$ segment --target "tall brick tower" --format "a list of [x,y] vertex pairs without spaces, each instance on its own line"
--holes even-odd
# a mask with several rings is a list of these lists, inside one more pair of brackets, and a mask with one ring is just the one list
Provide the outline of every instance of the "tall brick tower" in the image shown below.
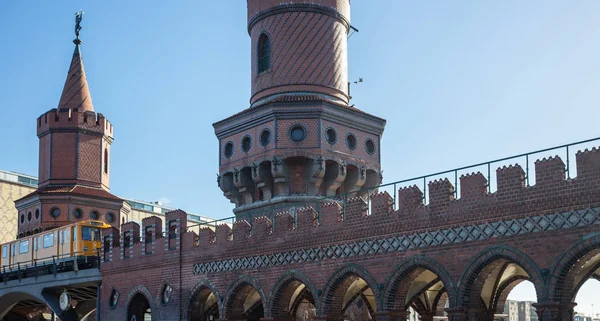
[[[347,39],[350,28],[350,0],[248,0],[248,31],[251,38],[251,89],[250,107],[213,125],[220,144],[218,184],[227,198],[236,205],[234,212],[238,218],[249,218],[265,214],[266,210],[315,202],[324,196],[331,196],[376,186],[380,183],[380,141],[386,120],[371,115],[349,105],[348,80]],[[364,196],[365,191],[350,196]]]
[[51,109],[38,118],[36,124],[39,141],[39,185],[37,190],[15,202],[19,215],[18,236],[20,237],[81,220],[101,220],[118,227],[121,211],[128,211],[126,203],[109,192],[110,157],[110,147],[113,140],[113,125],[101,114],[95,112],[87,82],[80,50],[81,41],[77,30],[77,37],[74,41],[75,47],[64,88],[57,108]]

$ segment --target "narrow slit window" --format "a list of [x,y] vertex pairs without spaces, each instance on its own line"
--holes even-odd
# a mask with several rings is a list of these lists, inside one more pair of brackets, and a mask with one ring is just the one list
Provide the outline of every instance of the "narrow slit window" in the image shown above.
[[267,35],[263,33],[259,38],[258,47],[258,74],[268,70],[270,67],[270,62],[271,48],[270,41]]
[[104,173],[107,174],[108,174],[108,160],[109,156],[107,148],[105,148],[104,153]]

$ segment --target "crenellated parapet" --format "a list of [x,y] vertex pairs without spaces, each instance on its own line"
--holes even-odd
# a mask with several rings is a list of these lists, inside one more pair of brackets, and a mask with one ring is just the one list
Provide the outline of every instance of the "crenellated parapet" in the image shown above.
[[[424,202],[423,192],[416,186],[400,187],[395,197],[386,192],[371,193],[367,199],[360,197],[349,198],[344,201],[332,201],[321,204],[317,207],[301,207],[293,211],[267,212],[250,220],[239,219],[232,226],[225,224],[201,227],[198,235],[186,230],[187,214],[180,210],[167,213],[168,238],[151,237],[157,248],[165,245],[164,253],[146,253],[144,256],[167,255],[168,250],[183,246],[188,256],[192,256],[197,261],[227,257],[231,255],[244,256],[274,251],[284,244],[287,250],[300,246],[306,246],[323,238],[333,242],[349,238],[368,240],[376,235],[423,235],[418,231],[445,230],[459,226],[478,226],[479,222],[516,221],[529,217],[531,208],[535,207],[536,213],[567,211],[581,207],[600,207],[600,152],[596,149],[576,154],[579,175],[571,179],[564,178],[564,164],[559,157],[538,160],[535,164],[535,183],[528,187],[524,185],[525,173],[519,164],[496,169],[496,192],[488,192],[488,181],[480,172],[460,176],[459,198],[455,198],[455,187],[448,179],[439,179],[428,183],[427,203]],[[142,257],[142,248],[125,246],[128,237],[139,238],[139,224],[126,222],[121,229],[121,260]],[[496,231],[488,235],[485,229],[468,237],[474,238],[497,237],[496,233],[520,233],[527,228],[524,224],[519,230]],[[143,221],[144,229],[156,234],[162,224],[156,216]],[[110,229],[103,232],[108,249],[117,241],[118,235]],[[103,253],[106,266],[119,267],[119,259]],[[594,194],[598,201],[593,204],[588,203]],[[432,246],[443,241],[430,239]],[[555,228],[540,225],[540,229]],[[425,246],[420,243],[405,246]],[[586,199],[584,195],[593,195]]]
[[37,134],[39,138],[53,132],[70,132],[77,131],[88,134],[101,136],[112,141],[113,137],[113,126],[103,114],[90,111],[71,109],[62,111],[55,108],[48,111],[37,118]]

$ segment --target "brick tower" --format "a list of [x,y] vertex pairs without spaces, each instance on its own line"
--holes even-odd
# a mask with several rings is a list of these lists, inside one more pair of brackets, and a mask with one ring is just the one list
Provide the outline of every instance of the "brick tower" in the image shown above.
[[50,110],[39,117],[36,124],[39,141],[39,183],[38,190],[14,202],[19,213],[18,237],[32,234],[76,221],[93,219],[101,220],[118,227],[122,210],[126,212],[126,203],[109,192],[110,157],[110,147],[113,140],[113,127],[103,115],[95,112],[87,82],[80,50],[81,41],[77,32],[77,37],[74,41],[75,47],[64,88],[57,107]]
[[[350,28],[350,0],[248,0],[248,31],[251,38],[251,87],[250,107],[213,125],[220,144],[218,184],[228,199],[236,205],[234,212],[238,218],[252,218],[274,208],[278,209],[316,202],[324,196],[332,196],[376,186],[380,184],[380,141],[386,120],[371,115],[349,105],[347,46],[347,38]],[[364,196],[365,190],[349,196]]]

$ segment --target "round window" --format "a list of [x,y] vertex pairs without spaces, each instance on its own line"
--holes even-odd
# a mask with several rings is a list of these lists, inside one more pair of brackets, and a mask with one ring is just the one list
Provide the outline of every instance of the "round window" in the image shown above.
[[73,216],[78,219],[82,217],[83,213],[81,209],[78,208],[73,211]]
[[32,213],[30,210],[27,215],[27,218],[28,222],[31,222],[32,218]]
[[58,208],[53,208],[51,211],[51,216],[55,218],[58,218],[56,217],[60,216],[60,209]]
[[224,154],[226,158],[230,158],[233,154],[233,143],[231,142],[227,142],[224,148]]
[[90,214],[90,218],[94,220],[97,220],[99,217],[99,215],[97,211],[92,211]]
[[114,222],[114,214],[110,213],[109,212],[106,216],[106,221],[110,223]]
[[292,140],[296,142],[300,142],[306,138],[306,129],[301,125],[294,125],[290,130],[289,135],[291,139]]
[[367,153],[371,155],[374,154],[375,150],[375,145],[372,139],[367,139],[365,143],[365,146]]
[[337,135],[336,131],[332,128],[328,128],[326,131],[326,139],[329,144],[335,144],[337,141]]
[[352,134],[348,134],[346,137],[346,144],[349,149],[354,150],[356,147],[356,137]]
[[251,138],[249,136],[245,136],[242,140],[242,149],[244,152],[248,152],[250,150],[251,146]]
[[260,142],[262,146],[265,146],[269,144],[270,140],[271,133],[268,129],[264,129],[261,133],[260,138]]
[[21,214],[20,219],[20,223],[23,224],[25,220],[25,214]]
[[40,213],[39,209],[36,209],[35,214],[35,219],[38,220],[39,220],[40,214]]

